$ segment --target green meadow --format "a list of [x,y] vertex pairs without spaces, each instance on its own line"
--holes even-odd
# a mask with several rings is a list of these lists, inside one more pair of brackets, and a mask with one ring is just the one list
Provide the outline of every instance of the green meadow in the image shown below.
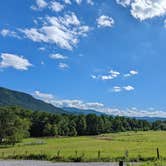
[[158,148],[160,153],[160,157],[162,160],[166,160],[166,132],[162,131],[148,131],[144,132],[129,132],[115,133],[105,134],[97,136],[70,137],[48,138],[36,138],[24,139],[23,142],[19,143],[12,147],[11,146],[7,147],[0,147],[0,159],[35,159],[44,160],[67,161],[117,161],[121,160],[134,161],[152,161],[156,160],[157,154],[156,149]]

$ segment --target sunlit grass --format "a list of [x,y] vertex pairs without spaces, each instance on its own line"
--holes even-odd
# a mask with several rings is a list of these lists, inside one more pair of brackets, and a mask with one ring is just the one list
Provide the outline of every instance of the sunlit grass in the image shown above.
[[0,158],[7,158],[16,155],[40,154],[45,154],[51,158],[52,157],[57,156],[58,151],[63,158],[67,158],[78,155],[79,156],[84,155],[87,161],[98,159],[98,151],[100,151],[100,158],[106,158],[111,160],[115,160],[118,158],[125,158],[129,160],[135,160],[139,158],[143,158],[143,159],[147,160],[151,158],[156,158],[156,149],[159,148],[161,157],[166,158],[166,132],[162,131],[156,131],[158,132],[150,131],[145,132],[131,132],[117,133],[105,134],[97,136],[70,137],[62,138],[34,138],[26,139],[22,142],[13,147],[4,148],[0,148]]

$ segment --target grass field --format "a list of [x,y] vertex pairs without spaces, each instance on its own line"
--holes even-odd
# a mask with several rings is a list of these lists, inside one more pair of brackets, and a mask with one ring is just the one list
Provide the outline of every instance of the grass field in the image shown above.
[[[114,161],[124,159],[131,161],[141,161],[154,160],[156,157],[156,149],[159,148],[160,154],[165,161],[166,159],[166,132],[162,131],[156,131],[158,132],[151,131],[146,132],[129,132],[110,134],[105,134],[97,136],[70,137],[62,138],[32,138],[23,140],[23,142],[18,144],[13,147],[0,147],[0,158],[20,158],[27,159],[26,156],[30,156],[34,159],[51,159],[66,161],[73,159],[78,159],[78,161],[82,157],[86,161],[100,161],[98,160],[107,161]],[[39,158],[36,157],[40,155]]]

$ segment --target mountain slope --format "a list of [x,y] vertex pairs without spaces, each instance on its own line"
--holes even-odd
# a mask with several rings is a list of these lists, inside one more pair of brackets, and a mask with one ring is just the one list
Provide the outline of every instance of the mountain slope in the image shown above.
[[28,94],[21,92],[16,91],[7,89],[5,88],[0,87],[0,106],[20,106],[24,108],[36,111],[36,110],[41,111],[43,111],[55,113],[65,113],[67,112],[60,108],[58,108],[50,104],[44,102],[40,100],[36,99],[32,96]]
[[63,110],[67,111],[68,113],[77,114],[81,114],[86,115],[91,114],[102,115],[105,114],[94,110],[88,109],[87,110],[83,109],[76,108],[70,107],[63,107]]

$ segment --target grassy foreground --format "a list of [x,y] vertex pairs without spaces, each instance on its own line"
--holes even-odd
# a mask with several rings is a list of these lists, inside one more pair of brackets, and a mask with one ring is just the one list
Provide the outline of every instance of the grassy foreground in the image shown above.
[[26,139],[21,143],[18,144],[13,147],[0,147],[0,159],[32,159],[43,160],[66,161],[117,161],[121,160],[134,161],[152,161],[156,160],[156,149],[159,148],[160,154],[163,161],[166,160],[166,132],[162,131],[149,131],[145,132],[129,132],[110,134],[105,134],[97,136],[70,137],[62,138],[34,138]]

